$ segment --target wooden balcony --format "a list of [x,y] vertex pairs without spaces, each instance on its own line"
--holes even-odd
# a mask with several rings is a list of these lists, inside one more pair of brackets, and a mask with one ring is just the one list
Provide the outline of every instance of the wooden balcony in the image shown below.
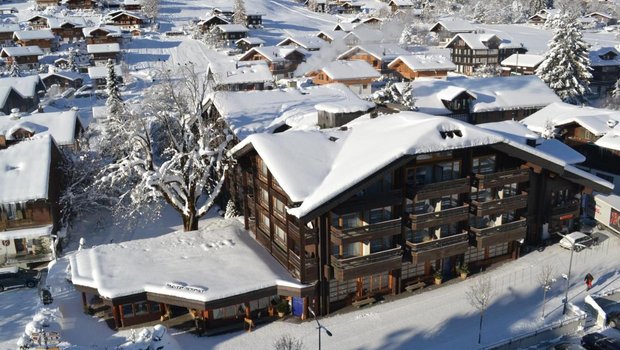
[[407,241],[407,245],[411,250],[411,259],[413,264],[416,264],[427,261],[432,261],[443,258],[465,253],[469,245],[469,234],[466,232],[463,233],[442,238],[419,243],[414,243]]
[[511,170],[505,171],[488,174],[474,174],[472,181],[472,185],[480,189],[486,189],[495,187],[499,187],[505,185],[515,183],[520,183],[529,181],[529,169],[515,169]]
[[519,220],[493,227],[479,228],[470,227],[470,232],[476,235],[477,248],[481,249],[498,244],[523,239],[526,237],[527,227],[527,222],[525,218],[520,218]]
[[465,205],[435,212],[420,214],[410,214],[411,226],[412,230],[418,230],[431,227],[436,227],[447,224],[467,220],[469,213],[469,205],[465,203]]
[[551,208],[550,213],[550,221],[559,221],[566,220],[578,217],[580,213],[580,201],[577,199],[574,199],[567,201],[562,205],[558,207]]
[[401,234],[402,223],[402,219],[400,218],[355,228],[342,229],[337,227],[332,226],[330,229],[331,233],[331,240],[334,244],[341,245],[354,242],[358,242],[366,240],[388,236],[399,235]]
[[307,256],[305,258],[305,264],[302,268],[300,257],[293,253],[289,254],[290,262],[290,267],[294,276],[304,283],[309,283],[318,279],[318,261],[316,257],[312,258]]
[[353,198],[339,205],[331,211],[335,213],[340,214],[344,214],[371,208],[378,208],[388,206],[401,204],[403,200],[402,190],[393,190],[375,194],[365,194],[365,195]]
[[[318,232],[309,228],[305,227],[302,227],[304,234],[304,240],[305,244],[313,244],[317,242]],[[290,236],[297,240],[300,240],[300,235],[299,228],[293,224],[289,222],[288,227],[289,231],[288,231]]]
[[412,194],[414,202],[435,198],[439,198],[448,195],[466,193],[470,192],[470,177],[464,178],[416,186],[413,189]]
[[402,257],[402,250],[400,244],[394,248],[374,253],[368,255],[345,258],[341,258],[331,255],[331,262],[334,272],[334,278],[339,281],[349,280],[355,278],[397,269],[401,267]]
[[482,202],[472,200],[471,203],[472,207],[471,208],[472,213],[479,217],[481,216],[497,214],[502,213],[523,208],[527,206],[527,201],[528,195],[526,192],[522,192],[521,194],[500,199]]

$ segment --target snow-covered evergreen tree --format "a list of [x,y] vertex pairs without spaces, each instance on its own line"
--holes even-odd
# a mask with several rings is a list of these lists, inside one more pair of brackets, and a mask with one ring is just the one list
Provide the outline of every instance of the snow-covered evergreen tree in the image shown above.
[[224,218],[226,218],[228,219],[236,217],[240,215],[234,202],[232,199],[229,199],[227,203],[225,214],[224,213]]
[[402,105],[406,107],[408,109],[412,111],[418,110],[417,109],[415,102],[416,104],[416,99],[414,95],[413,86],[410,82],[407,82],[403,89],[402,88],[401,97],[402,95],[401,101]]
[[8,72],[10,77],[20,77],[21,75],[21,70],[19,66],[19,65],[15,59],[13,59],[9,68]]
[[408,47],[412,43],[413,31],[413,24],[409,24],[404,26],[403,30],[399,39],[399,45],[404,48]]
[[589,90],[589,80],[592,78],[587,44],[583,41],[582,34],[577,25],[576,21],[572,20],[570,15],[564,13],[558,20],[554,35],[548,46],[548,50],[544,55],[544,60],[537,69],[536,73],[549,87],[553,89],[560,98],[566,102],[573,103],[581,103],[585,102],[585,95]]
[[620,79],[615,82],[613,89],[609,92],[609,96],[607,98],[605,102],[605,107],[608,108],[618,110],[620,109]]
[[130,112],[125,127],[130,137],[126,142],[127,155],[104,167],[96,186],[116,190],[118,194],[115,212],[125,217],[142,215],[146,208],[153,213],[161,208],[151,209],[150,204],[157,205],[162,200],[180,214],[185,231],[198,229],[198,221],[213,205],[222,188],[229,163],[227,152],[228,145],[232,138],[223,119],[212,113],[212,104],[207,97],[216,90],[211,80],[203,74],[198,74],[192,64],[186,64],[173,71],[164,70],[161,82],[146,91],[139,114]]
[[237,24],[246,25],[247,19],[247,15],[244,0],[236,0],[234,1],[233,12],[233,23]]
[[473,76],[483,78],[489,77],[498,76],[500,75],[501,71],[500,67],[496,65],[485,65],[487,64],[480,66],[475,68],[475,70],[473,74]]
[[486,6],[487,6],[485,1],[477,1],[473,9],[473,19],[477,22],[482,22],[480,23],[486,22],[487,16],[487,10]]
[[531,0],[529,6],[529,10],[531,15],[533,15],[537,13],[542,10],[547,8],[546,0]]
[[78,70],[77,61],[76,63],[77,50],[72,48],[69,49],[68,58],[68,67],[67,67],[70,71],[77,72]]
[[145,16],[153,23],[157,17],[159,12],[160,2],[160,0],[140,0],[141,5],[141,9]]
[[314,11],[312,12],[317,12],[319,8],[317,0],[309,0],[307,4],[309,10]]

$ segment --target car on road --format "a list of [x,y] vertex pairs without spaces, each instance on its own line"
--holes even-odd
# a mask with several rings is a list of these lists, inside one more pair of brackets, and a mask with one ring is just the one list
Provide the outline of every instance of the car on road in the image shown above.
[[620,340],[606,336],[600,333],[591,333],[583,336],[581,341],[581,345],[588,350],[620,350]]
[[597,240],[586,234],[578,231],[565,235],[560,241],[560,246],[566,249],[572,249],[573,245],[576,251],[580,251],[583,249],[597,244]]
[[8,288],[17,287],[24,287],[32,288],[36,286],[39,282],[40,278],[40,274],[38,271],[25,269],[17,267],[7,267],[5,268],[0,268],[0,291],[3,291]]

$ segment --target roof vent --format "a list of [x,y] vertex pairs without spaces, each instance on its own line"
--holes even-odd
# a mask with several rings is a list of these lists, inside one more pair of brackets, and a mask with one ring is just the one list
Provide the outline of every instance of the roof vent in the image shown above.
[[448,131],[440,131],[440,134],[443,139],[450,138],[458,137],[462,137],[462,132],[459,130],[450,130]]
[[338,129],[342,131],[347,131],[348,129],[348,127],[346,126],[342,126]]
[[333,136],[330,136],[329,139],[330,141],[334,142],[338,140],[338,138]]
[[616,120],[610,119],[607,121],[607,125],[610,129],[611,128],[615,127],[618,123],[618,121]]

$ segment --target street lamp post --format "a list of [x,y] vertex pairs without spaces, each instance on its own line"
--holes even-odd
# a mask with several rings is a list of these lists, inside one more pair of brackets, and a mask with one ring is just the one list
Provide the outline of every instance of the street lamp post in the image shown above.
[[322,325],[320,324],[314,311],[309,307],[308,308],[309,312],[312,314],[317,324],[319,345],[318,349],[321,350],[321,329],[325,330],[326,334],[331,337],[332,335],[332,333],[326,328]]
[[[571,244],[571,249],[570,247],[571,252],[569,264],[569,267],[567,277],[566,275],[567,282],[564,301],[563,311],[563,315],[565,315],[567,310],[568,300],[568,296],[570,285],[570,279],[572,266],[573,256],[575,248],[578,245],[574,240]],[[559,234],[561,235],[559,236],[566,237],[566,235]]]

